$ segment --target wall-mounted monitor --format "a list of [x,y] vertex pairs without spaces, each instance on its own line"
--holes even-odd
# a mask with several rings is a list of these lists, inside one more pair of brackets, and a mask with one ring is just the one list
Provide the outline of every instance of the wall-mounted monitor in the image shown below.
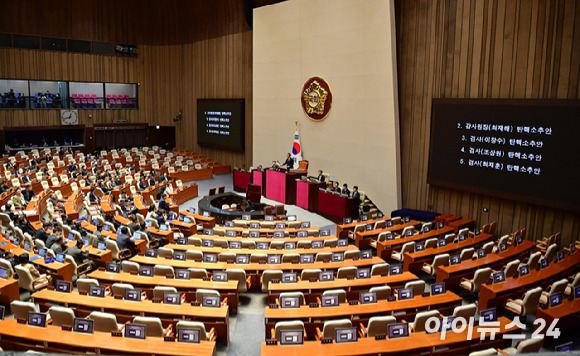
[[199,145],[235,151],[244,151],[245,145],[245,99],[197,99],[197,137]]

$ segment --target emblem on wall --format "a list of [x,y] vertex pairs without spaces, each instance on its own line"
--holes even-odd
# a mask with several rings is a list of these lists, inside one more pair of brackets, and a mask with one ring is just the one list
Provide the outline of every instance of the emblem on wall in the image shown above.
[[304,85],[302,91],[302,97],[301,104],[304,111],[309,118],[315,121],[322,121],[327,117],[330,111],[332,102],[332,94],[329,85],[323,78],[317,77],[311,77]]

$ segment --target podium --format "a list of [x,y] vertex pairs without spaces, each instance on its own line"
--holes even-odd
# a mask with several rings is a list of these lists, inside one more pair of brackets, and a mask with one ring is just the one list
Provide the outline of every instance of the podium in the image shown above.
[[234,191],[239,192],[246,192],[248,184],[251,183],[252,176],[250,172],[247,172],[243,170],[238,169],[234,169],[233,174],[233,181]]
[[266,195],[266,189],[265,180],[266,176],[264,172],[265,171],[255,169],[250,173],[252,174],[251,183],[259,186],[261,190],[260,194],[264,196]]
[[266,183],[266,190],[262,189],[262,195],[266,196],[266,198],[286,204],[296,204],[296,179],[299,179],[307,174],[302,170],[294,170],[286,171],[280,170],[268,169],[265,171]]
[[348,197],[337,193],[333,193],[325,190],[319,189],[318,192],[318,205],[317,209],[318,213],[328,218],[333,221],[340,223],[345,217],[351,217],[354,219],[358,218],[358,206],[359,200]]
[[300,180],[296,180],[296,205],[302,208],[306,209],[310,211],[316,211],[318,207],[318,190],[325,187],[327,184],[314,179],[308,180],[302,179]]

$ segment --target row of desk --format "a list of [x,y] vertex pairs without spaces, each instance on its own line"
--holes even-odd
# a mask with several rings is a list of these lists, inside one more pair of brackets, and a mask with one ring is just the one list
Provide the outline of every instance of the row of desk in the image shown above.
[[269,345],[264,341],[261,346],[261,355],[264,356],[284,354],[286,356],[311,354],[316,355],[333,355],[337,356],[358,355],[464,355],[476,350],[480,350],[488,348],[505,348],[511,346],[512,340],[501,337],[507,334],[518,334],[522,331],[506,317],[498,317],[500,330],[495,335],[495,340],[491,339],[489,334],[484,331],[485,327],[474,327],[473,334],[469,334],[467,330],[460,332],[448,332],[443,339],[440,333],[413,332],[407,337],[403,338],[378,340],[372,337],[364,337],[355,342],[347,343],[336,343],[324,344],[318,341],[305,341],[303,345],[282,346],[277,344]]

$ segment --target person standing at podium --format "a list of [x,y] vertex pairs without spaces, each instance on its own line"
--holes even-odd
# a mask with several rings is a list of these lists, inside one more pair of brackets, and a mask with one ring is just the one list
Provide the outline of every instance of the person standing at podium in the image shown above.
[[320,170],[318,172],[317,180],[322,183],[326,182],[325,181],[325,175],[324,177],[323,172],[324,171]]
[[292,169],[294,166],[294,159],[292,158],[290,153],[287,153],[287,157],[283,165],[287,167],[287,169]]

